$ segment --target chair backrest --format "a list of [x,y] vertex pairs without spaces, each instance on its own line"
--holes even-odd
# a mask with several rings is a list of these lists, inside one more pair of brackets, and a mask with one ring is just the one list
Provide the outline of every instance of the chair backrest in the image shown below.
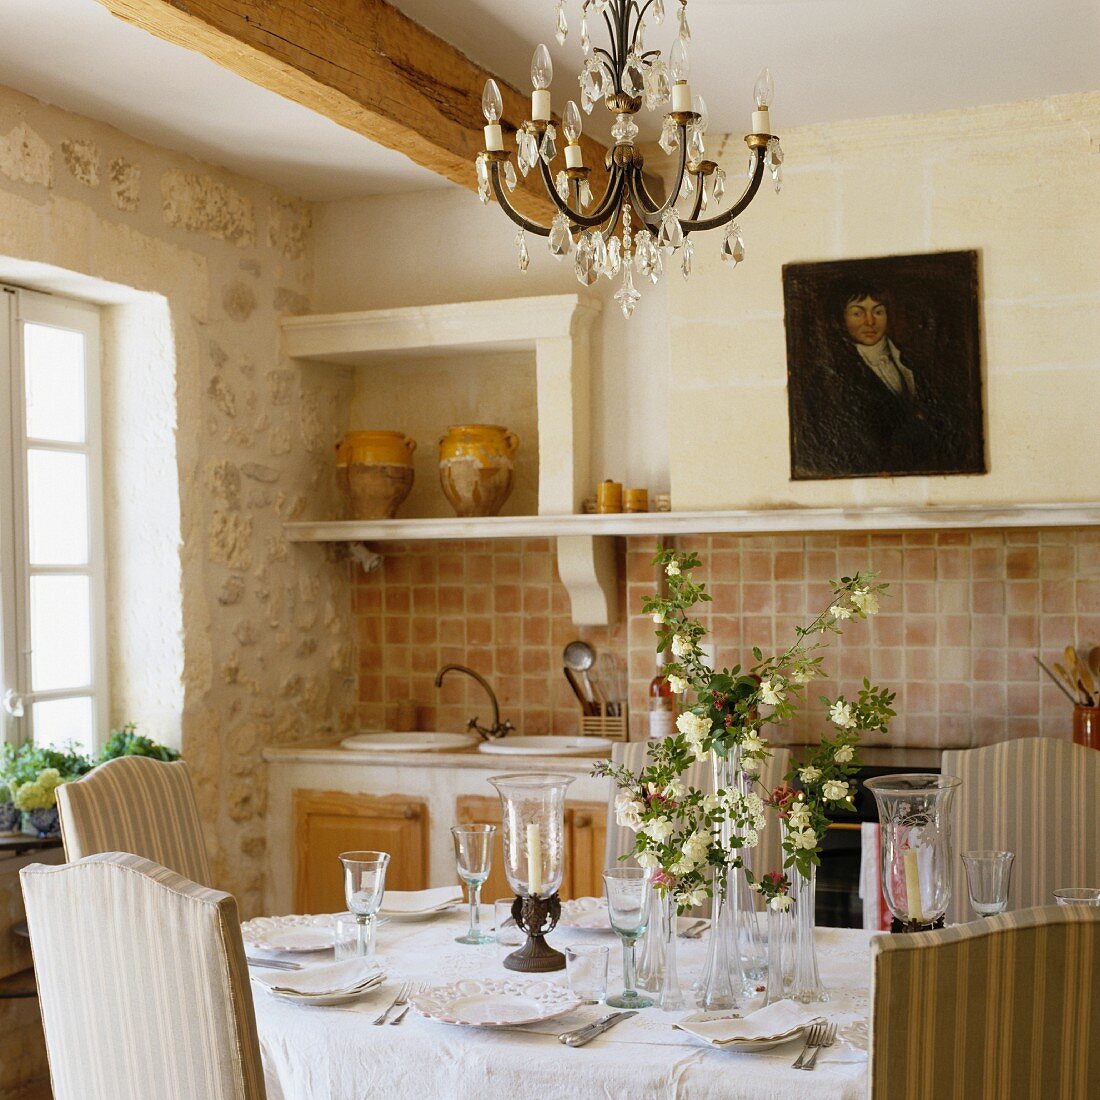
[[127,853],[104,853],[61,866],[30,865],[20,871],[55,1100],[264,1100],[265,1092],[253,1004],[235,900],[231,895],[203,887],[143,858]]
[[66,857],[71,861],[102,852],[127,852],[142,856],[202,885],[211,886],[212,878],[189,770],[183,761],[166,763],[135,755],[107,761],[78,781],[58,787],[58,806]]
[[[954,810],[956,853],[975,850],[1003,850],[1015,853],[1009,902],[1010,909],[1052,904],[1055,888],[1100,885],[1100,800],[1100,751],[1053,738],[1026,738],[968,750],[943,752],[943,773],[960,777]],[[949,920],[970,920],[965,870],[960,859],[956,858]]]
[[1095,1043],[1100,1023],[1100,909],[1081,906],[1044,906],[930,932],[874,936],[872,942],[871,1035],[869,1072],[871,1100],[926,1100],[933,1097],[965,1097],[969,1100],[1002,1100],[1013,1096],[1064,1100],[1100,1096],[1100,1044]]
[[[617,789],[613,789],[609,801],[606,837],[606,866],[615,866],[622,855],[633,850],[636,835],[628,827],[619,825],[616,820],[614,806]],[[778,822],[772,814],[761,837],[759,847],[747,857],[754,869],[762,872],[779,869],[781,865],[780,832]],[[777,786],[790,765],[790,749],[775,746],[759,777],[760,785],[769,791]],[[612,749],[613,762],[624,765],[637,774],[646,764],[650,741],[638,742],[618,743]],[[713,779],[709,761],[697,761],[691,768],[685,778],[687,785],[708,793],[713,789]]]

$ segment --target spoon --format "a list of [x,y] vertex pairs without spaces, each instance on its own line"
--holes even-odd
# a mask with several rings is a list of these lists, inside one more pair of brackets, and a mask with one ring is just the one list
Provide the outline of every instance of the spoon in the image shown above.
[[563,659],[565,667],[576,673],[580,674],[586,695],[590,703],[595,703],[595,698],[588,674],[588,670],[592,668],[595,662],[595,652],[589,644],[581,640],[575,640],[566,645],[563,652]]

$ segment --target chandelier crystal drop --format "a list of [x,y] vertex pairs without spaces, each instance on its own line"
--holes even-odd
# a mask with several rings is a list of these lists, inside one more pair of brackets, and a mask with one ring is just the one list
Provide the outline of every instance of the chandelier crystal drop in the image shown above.
[[[516,243],[519,269],[526,272],[530,259],[525,238],[528,233],[546,238],[550,253],[559,260],[571,255],[576,278],[586,287],[602,278],[623,280],[613,296],[628,319],[642,297],[634,281],[656,283],[673,262],[686,279],[692,272],[696,233],[723,229],[720,256],[734,268],[744,260],[744,237],[737,218],[754,199],[767,173],[778,192],[781,186],[783,154],[769,123],[774,87],[770,70],[762,69],[753,87],[752,131],[744,138],[750,150],[747,187],[723,210],[728,173],[707,155],[708,111],[701,96],[693,96],[690,83],[688,0],[580,0],[580,40],[584,62],[578,77],[579,101],[569,100],[558,123],[552,112],[553,61],[546,44],[538,44],[531,61],[531,117],[515,126],[516,160],[505,147],[504,99],[495,80],[487,81],[483,98],[485,149],[477,155],[477,190],[484,203],[494,198],[518,228]],[[638,116],[642,110],[663,116],[653,131],[661,150],[676,166],[664,198],[655,198],[640,147]],[[612,143],[601,166],[585,165],[582,147],[583,119],[601,100],[614,117]],[[555,213],[549,227],[530,219],[513,207],[509,194],[532,172],[539,177]],[[665,51],[648,47],[647,41],[675,3],[674,38]],[[567,0],[555,0],[555,39],[562,46],[569,35]],[[598,45],[589,34],[603,23],[608,33],[606,45]],[[594,166],[605,171],[607,179],[594,190],[590,177]]]

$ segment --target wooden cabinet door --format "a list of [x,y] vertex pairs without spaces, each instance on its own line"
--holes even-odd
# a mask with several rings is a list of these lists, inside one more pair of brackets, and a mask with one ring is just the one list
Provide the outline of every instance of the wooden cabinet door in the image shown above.
[[499,796],[463,795],[456,798],[456,824],[494,824],[497,828],[494,841],[491,872],[481,891],[482,902],[491,906],[498,899],[515,897],[508,883],[504,868],[504,859],[502,829],[502,809]]
[[429,886],[429,816],[426,802],[401,795],[380,796],[311,790],[295,791],[294,816],[296,842],[295,909],[302,914],[345,911],[343,872],[338,856],[347,850],[383,850],[391,855],[386,882],[387,889],[416,890]]
[[[607,803],[574,803],[567,805],[566,820],[567,874],[562,893],[562,897],[604,896],[602,874],[604,867],[607,818]],[[569,892],[564,892],[567,885]]]

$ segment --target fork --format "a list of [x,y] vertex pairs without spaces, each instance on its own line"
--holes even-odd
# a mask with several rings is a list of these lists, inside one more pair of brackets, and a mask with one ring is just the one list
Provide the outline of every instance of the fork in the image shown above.
[[[403,1020],[411,1007],[407,1000],[400,1012],[389,1020],[389,1025],[399,1025]],[[430,982],[420,982],[410,996],[425,993],[430,989]]]
[[800,1054],[792,1064],[792,1068],[798,1069],[802,1069],[806,1058],[810,1051],[818,1046],[824,1031],[824,1025],[820,1024],[813,1024],[808,1030],[804,1047]]
[[710,926],[710,920],[705,918],[695,920],[680,936],[686,939],[698,939],[705,933]]
[[807,1071],[812,1071],[815,1067],[818,1055],[821,1049],[832,1046],[835,1042],[837,1037],[837,1025],[834,1023],[830,1023],[824,1026],[824,1033],[821,1037],[819,1042],[809,1057],[804,1063],[801,1068]]
[[406,1004],[412,983],[406,981],[401,986],[398,993],[390,1004],[373,1021],[373,1025],[380,1025],[384,1024],[390,1012],[396,1007],[400,1007]]

